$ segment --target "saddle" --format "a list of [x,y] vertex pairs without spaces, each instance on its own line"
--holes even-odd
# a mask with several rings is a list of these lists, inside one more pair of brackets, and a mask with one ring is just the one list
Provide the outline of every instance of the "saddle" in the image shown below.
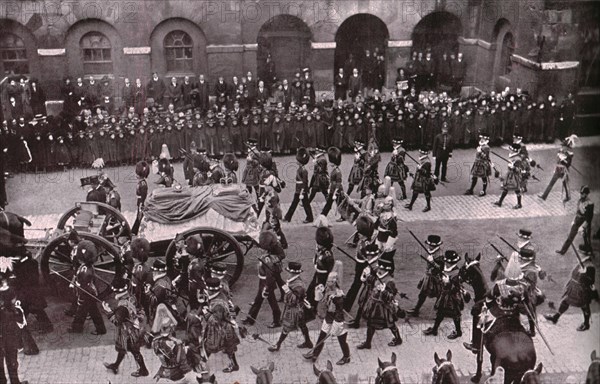
[[505,333],[521,333],[526,334],[526,330],[521,323],[518,316],[503,316],[501,317],[495,318],[487,328],[483,328],[484,337],[484,341],[485,345],[489,345],[493,343],[494,338],[499,335]]

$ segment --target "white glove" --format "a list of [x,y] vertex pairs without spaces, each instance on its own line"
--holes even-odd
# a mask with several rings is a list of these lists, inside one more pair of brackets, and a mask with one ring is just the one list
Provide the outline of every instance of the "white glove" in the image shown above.
[[107,312],[109,313],[113,312],[112,311],[109,305],[106,301],[103,301],[102,304],[103,309]]
[[146,294],[150,293],[151,289],[151,286],[149,284],[145,284],[144,289],[144,290]]
[[428,255],[427,259],[429,262],[433,262],[434,260],[433,256],[432,255]]
[[450,278],[446,275],[443,275],[442,277],[442,281],[444,284],[448,284],[450,282]]
[[370,267],[366,267],[363,271],[361,277],[361,281],[364,282],[365,282],[368,277],[371,273],[371,271]]
[[288,284],[285,284],[281,287],[282,289],[285,293],[289,293],[290,292],[290,288],[289,288]]

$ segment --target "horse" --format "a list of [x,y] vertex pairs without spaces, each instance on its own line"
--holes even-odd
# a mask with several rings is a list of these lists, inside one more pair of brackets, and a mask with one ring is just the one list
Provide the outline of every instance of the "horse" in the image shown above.
[[[510,384],[522,378],[525,372],[534,369],[537,356],[532,338],[524,329],[506,331],[496,334],[493,339],[486,342],[485,347],[489,354],[492,367],[491,374],[493,376],[497,367],[502,366],[506,372],[504,384]],[[474,291],[476,300],[485,297],[487,284],[479,263],[480,254],[474,260],[465,255],[465,262],[460,271],[460,275],[461,279],[471,285]],[[477,370],[476,375],[471,378],[471,381],[477,383],[481,379],[482,371],[482,358],[477,359]],[[519,323],[518,317],[514,323]]]
[[273,380],[272,372],[273,372],[275,367],[274,362],[270,362],[267,366],[260,369],[258,369],[251,365],[251,369],[253,373],[257,376],[256,380],[256,384],[271,384]]
[[217,382],[216,378],[214,374],[209,375],[209,373],[207,372],[203,372],[202,371],[201,376],[196,377],[198,384],[217,384]]
[[317,379],[317,384],[336,384],[337,382],[333,373],[333,366],[331,361],[327,359],[326,369],[320,371],[314,363],[313,366],[313,371]]
[[542,362],[538,363],[535,369],[531,369],[526,371],[523,375],[520,381],[520,384],[541,384],[540,378],[539,377],[543,368]]
[[397,367],[396,366],[396,354],[392,353],[390,362],[382,362],[378,357],[378,363],[377,376],[375,380],[375,384],[401,384]]
[[446,354],[446,359],[440,358],[436,351],[434,354],[434,360],[436,365],[433,368],[432,384],[459,384],[460,382],[459,378],[457,374],[454,366],[451,360],[452,358],[452,353],[449,349]]
[[0,208],[0,246],[5,256],[18,256],[22,255],[25,248],[24,247],[27,242],[24,235],[24,225],[31,226],[31,223],[25,218],[12,212],[7,212]]
[[591,354],[591,363],[588,369],[586,380],[585,384],[596,384],[600,383],[600,357],[598,357],[595,350]]

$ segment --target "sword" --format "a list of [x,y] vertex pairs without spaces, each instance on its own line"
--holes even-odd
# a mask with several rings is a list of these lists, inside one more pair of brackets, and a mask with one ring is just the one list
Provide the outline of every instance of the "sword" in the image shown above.
[[581,268],[585,268],[576,248],[572,242],[571,245],[573,249],[577,259],[581,267]]
[[549,344],[547,340],[541,331],[538,324],[537,320],[532,314],[531,310],[526,302],[525,304],[524,302],[524,307],[530,319],[532,320],[537,331],[540,336],[548,349],[552,355],[555,355]]

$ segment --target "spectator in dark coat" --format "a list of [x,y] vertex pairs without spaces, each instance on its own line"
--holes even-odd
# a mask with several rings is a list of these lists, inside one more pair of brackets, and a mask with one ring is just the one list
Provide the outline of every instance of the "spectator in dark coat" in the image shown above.
[[434,175],[439,178],[440,169],[441,165],[441,181],[446,182],[447,164],[449,159],[452,155],[453,147],[453,140],[452,136],[448,132],[448,123],[443,121],[442,128],[442,132],[435,136],[433,143],[433,156],[435,160],[435,166]]
[[158,75],[155,71],[151,80],[147,83],[146,90],[147,97],[152,99],[156,105],[163,105],[164,95],[166,91],[166,87],[162,79],[160,79]]
[[200,74],[198,83],[197,83],[196,87],[198,91],[197,100],[197,105],[201,110],[203,114],[208,110],[209,106],[209,87],[208,83],[205,79],[203,74]]

